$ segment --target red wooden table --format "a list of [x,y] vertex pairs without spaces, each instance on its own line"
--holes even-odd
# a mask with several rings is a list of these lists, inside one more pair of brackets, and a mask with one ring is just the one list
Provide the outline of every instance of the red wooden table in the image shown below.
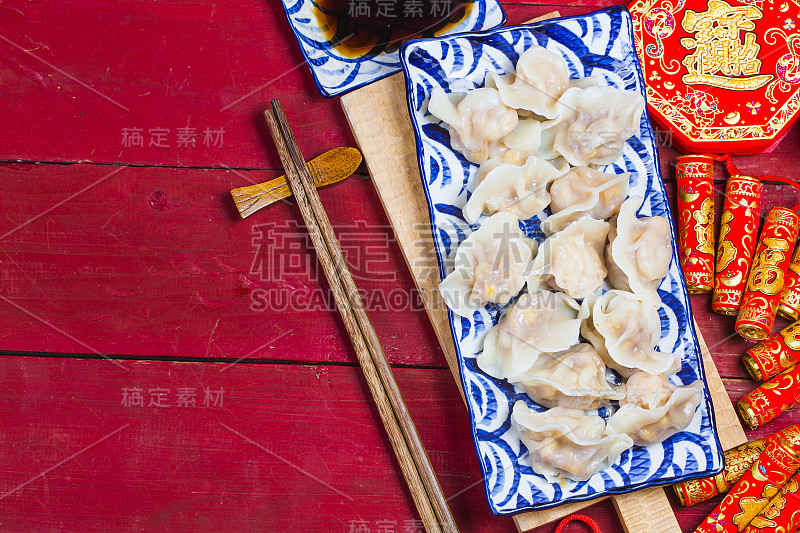
[[[280,166],[260,117],[269,99],[280,96],[308,157],[354,141],[337,100],[319,96],[277,0],[242,0],[228,3],[83,1],[42,4],[13,0],[0,4],[0,400],[0,528],[4,531],[255,531],[411,532],[422,530],[344,330],[291,202],[281,203],[246,220],[238,219],[228,190],[278,176]],[[371,316],[462,532],[516,531],[511,519],[492,516],[487,507],[464,408],[370,180],[363,171],[321,195],[371,310]],[[709,313],[709,297],[692,297],[695,315],[733,401],[755,386],[738,362],[746,343],[732,335],[733,320]],[[798,129],[793,130],[771,154],[736,159],[744,172],[797,176]],[[560,5],[504,1],[511,24],[557,9],[566,15],[585,13],[610,4],[606,2]],[[610,503],[605,501],[586,510],[608,532],[622,529]],[[693,529],[717,500],[688,510],[675,509],[683,530]],[[665,136],[660,155],[667,186],[674,195],[674,152]],[[799,197],[786,187],[768,186],[766,204],[795,205]],[[752,438],[800,421],[800,413],[788,413]],[[724,172],[718,167],[718,190],[722,196]],[[554,523],[536,531],[553,532]]]

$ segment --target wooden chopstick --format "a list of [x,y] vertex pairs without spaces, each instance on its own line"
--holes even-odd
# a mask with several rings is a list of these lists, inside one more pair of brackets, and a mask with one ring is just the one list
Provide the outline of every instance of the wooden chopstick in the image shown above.
[[320,259],[376,404],[427,532],[440,531],[455,533],[457,529],[431,466],[393,376],[391,369],[372,326],[333,231],[286,118],[278,101],[274,99],[272,112],[266,111],[265,116],[286,172],[287,177]]

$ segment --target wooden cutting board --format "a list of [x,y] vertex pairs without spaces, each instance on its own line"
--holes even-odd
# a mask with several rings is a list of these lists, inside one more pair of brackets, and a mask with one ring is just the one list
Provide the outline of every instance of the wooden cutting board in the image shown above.
[[[429,214],[418,168],[415,139],[407,107],[403,73],[398,73],[341,97],[342,105],[404,256],[415,282],[457,385],[461,388],[458,365],[445,305],[436,288],[440,281],[429,220]],[[611,497],[626,533],[673,533],[681,531],[663,488],[656,487]],[[705,343],[698,331],[707,380],[715,410],[718,435],[724,450],[746,443],[746,437]],[[604,498],[586,502],[570,503],[546,510],[528,512],[513,516],[519,531],[526,531],[575,512]]]

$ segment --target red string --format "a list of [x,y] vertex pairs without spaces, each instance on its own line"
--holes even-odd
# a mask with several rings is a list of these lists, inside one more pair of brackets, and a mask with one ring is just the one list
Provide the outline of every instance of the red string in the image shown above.
[[563,519],[558,525],[554,533],[561,533],[565,526],[569,523],[573,521],[579,521],[583,522],[591,528],[594,533],[601,533],[599,526],[590,518],[584,515],[580,514],[573,514]]
[[702,154],[711,158],[716,161],[725,162],[727,170],[730,176],[742,174],[733,162],[730,154],[714,155],[716,154]]
[[[730,176],[742,174],[733,162],[730,154],[717,155],[713,154],[702,154],[709,157],[716,161],[725,162],[727,170]],[[754,177],[760,181],[769,181],[781,183],[789,185],[800,191],[800,183],[790,179],[771,175],[762,175]],[[800,204],[797,204],[791,209],[797,212],[800,211]]]

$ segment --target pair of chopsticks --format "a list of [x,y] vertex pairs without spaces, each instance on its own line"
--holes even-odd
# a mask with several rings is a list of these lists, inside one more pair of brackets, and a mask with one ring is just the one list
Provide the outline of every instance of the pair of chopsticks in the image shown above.
[[454,533],[458,531],[412,420],[395,381],[390,366],[367,314],[315,186],[280,103],[277,99],[271,102],[271,108],[264,113],[270,131],[286,173],[287,180],[300,210],[353,345],[370,390],[427,533]]

